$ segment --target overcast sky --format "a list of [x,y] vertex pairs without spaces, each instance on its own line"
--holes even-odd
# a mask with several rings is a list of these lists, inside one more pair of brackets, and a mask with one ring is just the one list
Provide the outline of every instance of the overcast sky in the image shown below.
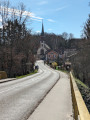
[[10,0],[12,6],[16,6],[19,4],[17,3],[23,2],[26,7],[26,10],[32,12],[32,21],[28,20],[27,27],[32,29],[33,32],[41,32],[41,19],[43,19],[45,32],[60,34],[64,33],[62,32],[73,33],[74,35],[74,37],[79,38],[81,34],[81,30],[84,28],[82,27],[88,17],[89,12],[90,14],[90,9],[89,4],[90,0]]

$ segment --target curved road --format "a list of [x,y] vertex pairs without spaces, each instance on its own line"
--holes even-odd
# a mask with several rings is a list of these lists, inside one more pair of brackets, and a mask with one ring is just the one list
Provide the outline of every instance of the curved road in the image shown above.
[[49,91],[59,78],[59,73],[54,70],[53,70],[47,66],[43,64],[43,61],[37,61],[37,63],[35,64],[39,65],[39,72],[31,76],[30,76],[20,79],[13,81],[7,82],[0,84],[0,120],[27,120],[30,115],[35,108],[36,108],[39,103],[44,97],[47,93]]

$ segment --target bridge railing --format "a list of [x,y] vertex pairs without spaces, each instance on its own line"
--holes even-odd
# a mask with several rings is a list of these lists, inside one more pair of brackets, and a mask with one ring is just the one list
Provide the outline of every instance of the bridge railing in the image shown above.
[[71,85],[72,99],[74,112],[74,116],[75,120],[90,120],[90,115],[88,111],[84,101],[79,90],[77,86],[74,78],[71,72],[70,73],[70,79]]

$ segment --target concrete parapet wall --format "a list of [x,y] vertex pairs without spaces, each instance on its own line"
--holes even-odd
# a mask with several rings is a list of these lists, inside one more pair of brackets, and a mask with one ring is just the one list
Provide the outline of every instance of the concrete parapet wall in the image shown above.
[[74,114],[75,120],[90,120],[90,115],[88,111],[84,101],[79,90],[77,86],[74,78],[71,72],[70,73],[70,79],[71,85],[72,99],[73,104]]

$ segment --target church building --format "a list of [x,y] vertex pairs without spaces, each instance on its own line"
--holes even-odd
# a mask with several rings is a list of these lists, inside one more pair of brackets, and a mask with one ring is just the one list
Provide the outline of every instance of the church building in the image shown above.
[[37,51],[37,58],[42,60],[46,60],[46,53],[49,49],[50,51],[50,47],[46,44],[44,39],[45,39],[44,29],[43,22],[42,20],[42,28],[41,35],[40,46]]

